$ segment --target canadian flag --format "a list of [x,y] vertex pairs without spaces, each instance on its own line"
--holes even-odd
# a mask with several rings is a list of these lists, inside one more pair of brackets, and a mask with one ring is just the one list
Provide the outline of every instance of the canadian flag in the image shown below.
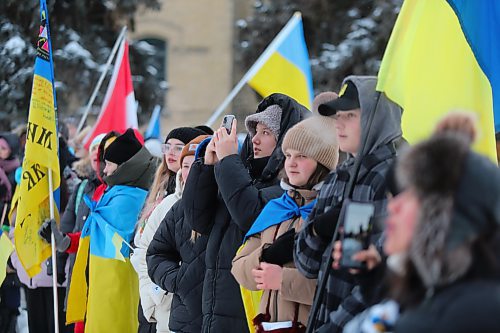
[[138,128],[137,111],[132,81],[128,54],[129,48],[128,42],[124,38],[120,45],[115,63],[114,68],[98,118],[91,131],[85,141],[85,148],[88,149],[94,137],[102,133],[107,133],[113,130],[122,133],[128,128]]

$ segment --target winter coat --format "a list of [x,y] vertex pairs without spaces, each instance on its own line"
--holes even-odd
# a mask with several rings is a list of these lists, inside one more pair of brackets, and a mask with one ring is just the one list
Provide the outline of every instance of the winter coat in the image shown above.
[[280,127],[280,132],[275,149],[269,159],[260,176],[251,176],[249,170],[253,154],[251,138],[248,134],[243,145],[241,154],[227,156],[213,166],[203,164],[199,159],[193,163],[183,196],[185,219],[193,230],[208,236],[206,255],[206,271],[203,289],[202,305],[203,315],[202,332],[248,332],[248,327],[238,284],[231,273],[232,261],[246,233],[266,203],[270,200],[279,196],[283,193],[278,183],[277,176],[283,166],[284,156],[281,150],[281,143],[287,130],[311,113],[291,98],[281,94],[274,94],[260,102],[257,113],[263,111],[269,106],[276,104],[283,109]]
[[[357,154],[355,158],[361,160],[359,172],[355,181],[352,200],[357,201],[374,203],[375,209],[375,217],[379,217],[384,214],[387,202],[386,191],[387,187],[386,175],[396,156],[394,141],[401,137],[401,108],[389,100],[385,95],[381,93],[369,132],[369,115],[374,112],[377,99],[375,90],[376,82],[376,77],[349,76],[345,79],[353,82],[358,89],[361,108],[361,142],[367,142],[364,151]],[[326,241],[315,233],[313,228],[315,219],[329,209],[342,206],[344,198],[348,195],[346,188],[350,178],[354,176],[355,157],[350,157],[328,176],[318,196],[318,202],[308,218],[302,230],[298,233],[295,244],[294,258],[297,268],[308,278],[317,278],[319,282],[323,277],[325,268],[324,264],[331,255],[329,248],[330,241]],[[316,329],[326,323],[322,329],[329,332],[340,332],[347,321],[351,319],[358,313],[362,312],[367,306],[353,277],[347,270],[330,270],[323,297],[320,301],[320,305],[315,324]]]
[[500,332],[500,321],[498,318],[498,310],[500,307],[500,283],[496,280],[473,280],[454,284],[436,292],[433,296],[423,301],[418,307],[405,310],[397,322],[394,332],[397,333],[401,332],[408,333],[419,332],[438,333],[495,333]]
[[[89,214],[89,208],[85,203],[83,199],[84,196],[92,197],[97,186],[98,186],[102,183],[94,176],[86,181],[84,185],[82,183],[78,186],[76,187],[69,200],[65,210],[61,218],[59,227],[61,232],[64,234],[71,233],[80,233]],[[76,258],[76,253],[69,253],[67,259],[69,267],[67,277],[68,285],[70,285],[71,277],[73,268]],[[80,198],[78,199],[79,186],[84,186]],[[67,288],[66,293],[66,298],[65,302],[67,302],[67,296],[70,288]],[[79,203],[75,202],[79,199]],[[78,207],[75,206],[78,204]]]
[[146,261],[146,254],[149,246],[158,228],[171,208],[182,196],[183,185],[180,178],[181,172],[179,171],[176,176],[177,181],[175,193],[167,196],[157,205],[145,222],[143,230],[138,228],[135,235],[134,242],[136,247],[131,258],[131,262],[139,277],[139,290],[142,308],[144,316],[149,322],[157,322],[156,326],[157,332],[169,332],[169,322],[172,299],[172,294],[167,292],[155,284],[151,280],[148,274],[148,267]]
[[192,229],[185,223],[182,198],[171,208],[160,225],[147,251],[148,273],[152,280],[162,288],[173,294],[169,327],[172,332],[200,332],[202,325],[202,290],[205,273],[205,253],[207,241],[207,235],[202,235],[192,240]]
[[137,187],[145,190],[149,190],[154,177],[158,161],[158,159],[150,154],[148,150],[143,146],[137,153],[128,160],[119,166],[112,175],[104,177],[104,180],[108,186],[119,185],[123,185]]
[[[305,325],[306,324],[312,302],[317,281],[314,279],[308,279],[301,274],[296,268],[293,262],[284,265],[283,269],[281,286],[280,290],[264,290],[261,300],[260,307],[260,313],[265,314],[269,298],[269,294],[271,294],[269,312],[271,322],[284,321],[290,321],[294,320],[296,306],[298,306],[298,321]],[[259,266],[263,248],[267,245],[273,243],[276,238],[293,228],[298,231],[303,222],[302,217],[297,217],[272,226],[266,229],[259,234],[250,237],[240,251],[235,257],[233,261],[232,273],[240,285],[250,290],[258,290],[257,285],[252,275],[252,269],[257,268]],[[314,200],[317,194],[317,191],[301,190],[295,191],[290,189],[287,194],[294,199],[299,206],[307,204]]]
[[73,322],[85,320],[85,330],[91,332],[98,332],[107,330],[112,327],[121,332],[137,332],[138,318],[139,295],[137,275],[129,261],[126,246],[122,246],[121,253],[126,255],[125,261],[107,258],[92,253],[93,244],[97,244],[104,239],[104,232],[109,226],[112,232],[116,231],[125,242],[131,243],[133,236],[135,225],[154,175],[157,160],[143,147],[136,154],[117,168],[114,173],[104,179],[109,186],[97,203],[86,197],[85,201],[91,211],[84,225],[75,263],[68,297],[67,322]]

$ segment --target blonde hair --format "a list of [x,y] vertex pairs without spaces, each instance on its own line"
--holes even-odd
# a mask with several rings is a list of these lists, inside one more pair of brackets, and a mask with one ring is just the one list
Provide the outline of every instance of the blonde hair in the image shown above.
[[162,161],[155,172],[155,176],[139,219],[138,225],[142,225],[149,217],[156,206],[164,198],[166,189],[170,178],[176,176],[169,170],[164,158],[162,156]]

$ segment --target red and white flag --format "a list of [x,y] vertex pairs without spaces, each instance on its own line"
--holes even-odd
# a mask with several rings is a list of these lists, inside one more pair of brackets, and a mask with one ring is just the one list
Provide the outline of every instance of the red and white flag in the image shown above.
[[125,37],[121,43],[115,63],[113,73],[109,83],[101,110],[96,122],[92,130],[85,140],[85,147],[87,150],[94,137],[102,133],[107,133],[113,130],[122,133],[128,128],[138,128],[136,104],[131,75],[128,52],[130,49]]

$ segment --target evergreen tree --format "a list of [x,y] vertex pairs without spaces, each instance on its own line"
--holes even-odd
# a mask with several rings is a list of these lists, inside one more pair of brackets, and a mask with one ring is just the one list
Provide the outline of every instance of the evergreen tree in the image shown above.
[[[122,26],[127,25],[129,30],[134,29],[134,14],[139,6],[152,10],[160,8],[160,0],[47,0],[50,20],[58,110],[60,118],[76,114],[86,103],[99,77]],[[26,120],[30,99],[37,33],[40,22],[39,13],[39,0],[1,0],[0,6],[0,97],[3,106],[0,115],[0,130],[9,129],[9,125]],[[135,95],[142,109],[150,111],[154,105],[162,102],[167,83],[158,82],[152,69],[159,66],[151,55],[154,51],[150,45],[144,42],[130,42],[130,58],[134,84]],[[97,106],[101,104],[105,89],[104,85],[95,103]],[[108,80],[111,74],[111,69],[108,73]]]
[[315,93],[329,90],[338,91],[342,78],[350,74],[376,75],[388,40],[403,0],[266,0],[256,0],[254,4],[253,14],[245,20],[241,20],[236,23],[238,28],[237,58],[245,69],[249,68],[296,11],[302,12],[305,37],[310,56]]

